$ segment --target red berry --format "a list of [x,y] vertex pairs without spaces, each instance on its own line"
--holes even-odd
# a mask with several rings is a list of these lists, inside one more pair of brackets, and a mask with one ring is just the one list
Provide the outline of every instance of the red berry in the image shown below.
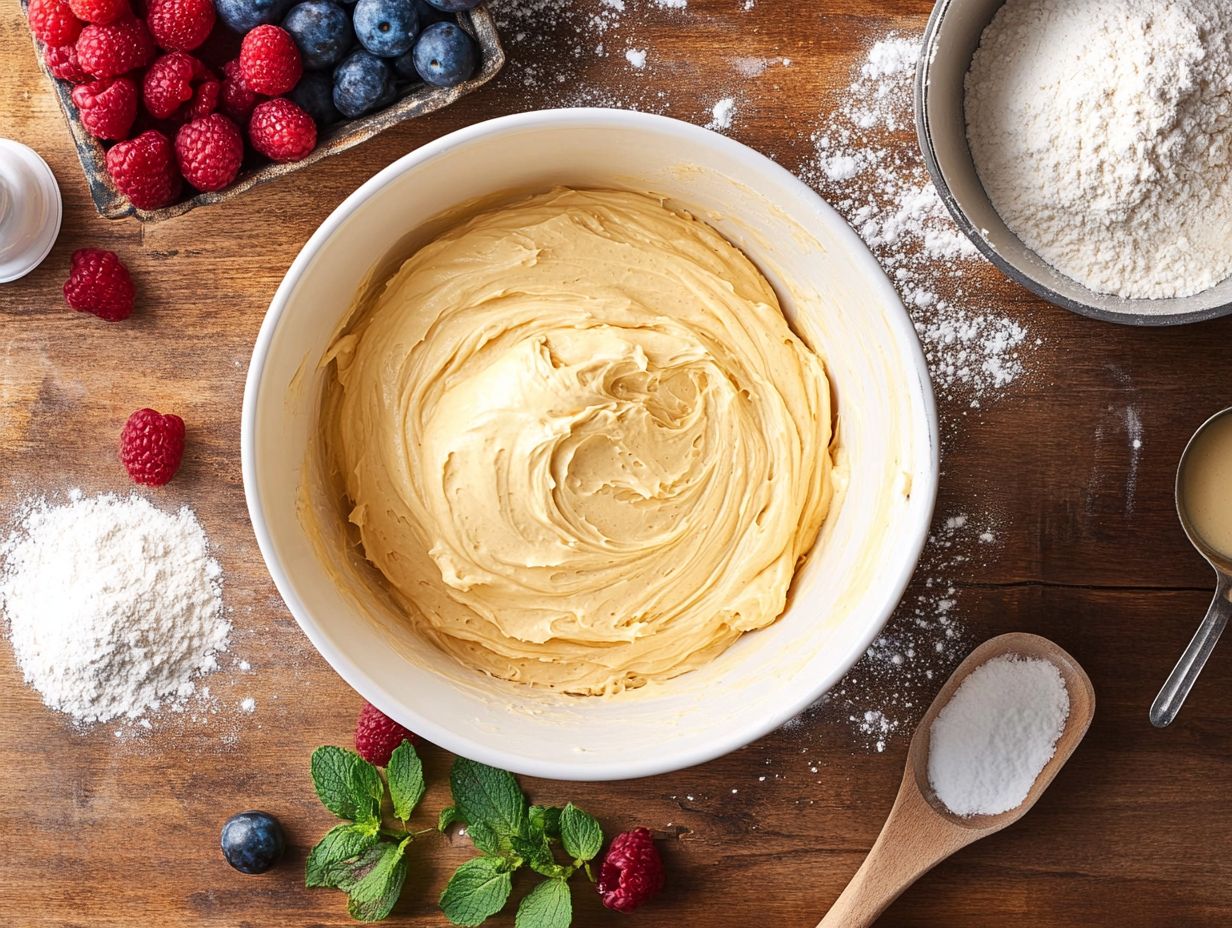
[[75,16],[66,0],[30,0],[27,11],[29,25],[34,36],[47,45],[62,46],[76,41],[82,30],[82,25]]
[[75,310],[91,313],[111,322],[123,320],[131,314],[135,289],[128,271],[113,252],[99,249],[87,248],[74,251],[71,260],[70,275],[63,288],[64,296],[69,306]]
[[258,152],[274,161],[283,162],[298,161],[312,151],[316,144],[317,133],[315,123],[309,114],[293,102],[284,98],[275,98],[257,105],[252,114],[248,128],[251,145]]
[[369,703],[365,702],[357,721],[355,735],[356,750],[364,759],[377,766],[386,766],[392,753],[404,740],[415,741],[417,736],[385,715]]
[[247,87],[240,73],[238,58],[227,62],[223,68],[224,79],[222,87],[220,104],[223,112],[239,124],[246,124],[260,96]]
[[105,24],[113,22],[130,11],[128,0],[67,0],[77,18],[87,23],[100,24]]
[[44,50],[44,62],[54,77],[76,84],[89,81],[90,77],[81,67],[76,54],[75,44],[67,44],[60,46],[45,45]]
[[154,39],[162,48],[170,50],[187,51],[195,49],[202,45],[210,34],[215,22],[215,10],[212,0],[151,0],[148,11],[147,22]]
[[177,161],[182,175],[193,186],[202,191],[220,190],[232,182],[240,169],[244,152],[243,138],[236,124],[222,114],[214,113],[185,124],[177,133],[175,145]]
[[135,483],[151,486],[162,486],[170,481],[180,466],[185,444],[185,424],[179,416],[159,413],[152,409],[144,408],[136,411],[128,419],[122,431],[120,443],[120,459]]
[[77,106],[80,120],[86,131],[98,139],[119,140],[126,139],[137,115],[137,89],[131,78],[121,77],[95,81],[77,85],[71,93],[72,102]]
[[659,892],[664,884],[664,872],[662,862],[650,831],[642,826],[618,835],[612,841],[601,866],[596,886],[605,907],[622,912],[631,912]]
[[170,140],[161,132],[151,129],[130,140],[120,142],[108,150],[106,157],[107,169],[116,187],[139,209],[157,209],[174,201],[181,192],[181,178],[175,162],[175,153]]
[[154,42],[144,23],[134,17],[129,16],[106,25],[87,25],[77,40],[76,49],[80,64],[85,71],[97,78],[116,77],[149,64],[155,54]]
[[187,108],[187,116],[190,120],[200,118],[216,111],[220,103],[222,83],[212,76],[199,83]]
[[146,110],[157,119],[171,119],[194,97],[194,85],[205,79],[213,77],[199,60],[183,52],[171,52],[156,59],[146,72],[142,81],[142,97]]
[[270,96],[276,96],[289,92],[296,84],[302,75],[302,63],[298,48],[290,34],[278,26],[264,24],[256,27],[244,36],[239,56],[240,70],[245,84],[254,92]]

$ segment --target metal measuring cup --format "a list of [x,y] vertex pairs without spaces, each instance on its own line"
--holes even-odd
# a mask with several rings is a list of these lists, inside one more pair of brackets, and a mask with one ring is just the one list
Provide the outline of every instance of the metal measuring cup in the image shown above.
[[[1205,617],[1153,703],[1148,716],[1155,727],[1165,727],[1174,720],[1190,690],[1195,683],[1232,614],[1232,558],[1214,548],[1195,528],[1185,501],[1186,468],[1198,438],[1217,422],[1232,414],[1232,406],[1210,417],[1189,440],[1179,462],[1175,488],[1175,502],[1181,524],[1189,540],[1215,570],[1217,579],[1215,594]],[[1232,494],[1232,485],[1227,491]]]

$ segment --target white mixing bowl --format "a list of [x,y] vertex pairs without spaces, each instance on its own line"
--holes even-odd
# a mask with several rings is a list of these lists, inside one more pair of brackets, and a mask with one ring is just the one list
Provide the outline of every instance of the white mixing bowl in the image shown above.
[[[427,739],[458,754],[524,774],[573,780],[627,778],[678,769],[722,755],[774,729],[822,696],[863,653],[897,604],[917,562],[930,523],[938,477],[937,420],[925,362],[909,317],[878,265],[846,223],[811,190],[771,160],[728,138],[669,118],[623,111],[576,109],[529,113],[493,120],[450,134],[407,155],[366,182],[328,217],[297,256],[272,302],[257,339],[246,385],[242,429],[243,474],[249,509],[260,548],[282,597],[313,644],[346,681],[381,710]],[[385,600],[370,575],[311,539],[304,526],[313,519],[335,543],[344,536],[338,505],[306,464],[314,441],[324,371],[317,365],[337,324],[365,280],[380,278],[440,230],[439,215],[480,198],[545,190],[557,184],[655,191],[714,226],[758,265],[777,290],[792,324],[823,356],[833,384],[839,421],[839,495],[813,552],[798,573],[789,607],[773,626],[747,635],[707,667],[612,699],[566,697],[487,677],[434,650]]]

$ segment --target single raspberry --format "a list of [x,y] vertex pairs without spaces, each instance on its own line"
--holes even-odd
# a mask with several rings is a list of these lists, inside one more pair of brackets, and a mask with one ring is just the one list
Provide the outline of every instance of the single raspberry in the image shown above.
[[96,78],[116,77],[149,64],[156,52],[153,40],[143,22],[131,16],[106,25],[87,25],[77,40],[76,49],[79,61],[83,69]]
[[392,753],[404,740],[415,741],[417,736],[382,713],[370,703],[365,702],[356,723],[355,740],[356,750],[364,759],[377,766],[386,766]]
[[316,144],[317,132],[315,122],[307,112],[291,101],[284,98],[275,98],[257,105],[252,113],[248,128],[251,145],[258,152],[276,162],[290,162],[300,160],[312,151]]
[[77,57],[75,45],[70,43],[62,46],[45,45],[44,50],[44,62],[51,73],[55,77],[75,84],[85,82],[92,78],[82,69]]
[[601,866],[596,886],[603,905],[610,909],[626,913],[632,911],[647,901],[661,890],[664,884],[664,872],[662,862],[650,831],[642,826],[618,835],[613,839]]
[[182,52],[171,52],[156,59],[146,71],[142,81],[142,97],[146,110],[157,119],[169,119],[194,98],[195,84],[212,76],[197,58]]
[[290,34],[280,27],[264,23],[251,30],[244,36],[239,56],[240,72],[247,87],[257,93],[276,97],[290,91],[302,76],[302,64],[299,50]]
[[179,196],[182,186],[172,143],[162,132],[150,129],[130,140],[120,142],[109,149],[106,155],[106,167],[116,187],[139,209],[156,209],[172,202]]
[[196,86],[192,99],[187,108],[186,115],[189,120],[201,118],[216,111],[220,103],[222,83],[211,75]]
[[119,140],[126,139],[137,115],[137,88],[131,78],[121,77],[95,81],[78,85],[72,90],[71,99],[77,107],[80,120],[86,131],[98,139]]
[[223,68],[224,79],[222,84],[220,105],[223,112],[238,123],[245,125],[260,98],[243,82],[238,59],[226,62]]
[[218,190],[229,185],[238,173],[243,158],[244,146],[242,135],[236,124],[222,114],[214,113],[185,124],[177,133],[175,145],[177,161],[182,175],[193,186],[202,191]]
[[131,314],[135,292],[133,283],[127,269],[113,252],[99,249],[86,248],[75,251],[71,258],[70,276],[63,286],[64,299],[73,310],[91,313],[111,322],[123,320]]
[[209,36],[215,22],[215,9],[212,0],[151,0],[148,10],[147,22],[154,39],[162,48],[170,50],[189,51],[200,47]]
[[162,486],[170,481],[180,466],[185,444],[185,426],[181,417],[170,414],[164,415],[152,409],[142,408],[130,415],[122,431],[120,443],[120,459],[135,483],[151,486]]
[[66,0],[30,0],[27,11],[29,25],[34,36],[47,45],[54,46],[62,46],[76,41],[82,30],[82,25],[76,17]]
[[83,22],[97,24],[107,24],[115,21],[125,14],[130,12],[128,0],[67,0],[75,16]]

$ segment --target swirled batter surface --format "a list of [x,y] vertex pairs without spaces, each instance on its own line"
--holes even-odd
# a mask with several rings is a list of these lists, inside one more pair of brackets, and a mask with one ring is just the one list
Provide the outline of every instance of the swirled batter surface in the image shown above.
[[765,627],[781,615],[795,569],[816,539],[831,499],[830,394],[822,362],[789,328],[770,284],[745,256],[707,225],[638,193],[558,189],[476,217],[432,242],[403,264],[376,299],[347,324],[329,353],[335,363],[324,404],[327,451],[340,477],[366,556],[382,573],[410,619],[445,652],[489,674],[578,694],[606,694],[677,675],[709,661],[749,630]]

